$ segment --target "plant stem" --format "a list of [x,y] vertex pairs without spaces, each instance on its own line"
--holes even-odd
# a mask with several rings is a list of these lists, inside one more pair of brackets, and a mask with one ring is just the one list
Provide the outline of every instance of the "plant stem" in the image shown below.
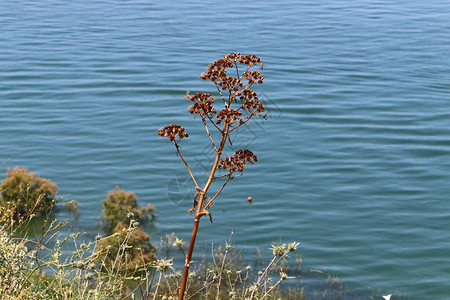
[[156,289],[154,295],[153,300],[155,300],[157,296],[158,289],[160,285],[162,276],[162,272],[160,270],[160,272],[157,285],[156,284]]
[[174,144],[176,148],[177,152],[177,153],[180,157],[185,165],[194,183],[197,189],[198,185],[192,172],[188,164],[182,155],[179,149],[180,147],[177,143],[173,141]]
[[179,300],[183,300],[187,283],[190,264],[195,244],[195,242],[198,231],[200,220],[202,216],[203,205],[205,198],[207,192],[214,178],[215,173],[222,154],[222,151],[225,145],[228,135],[226,132],[228,125],[224,123],[222,134],[218,150],[216,154],[216,157],[212,167],[207,181],[204,188],[200,192],[200,196],[198,202],[192,231],[191,238],[188,250],[186,257],[182,280],[180,290],[179,296]]

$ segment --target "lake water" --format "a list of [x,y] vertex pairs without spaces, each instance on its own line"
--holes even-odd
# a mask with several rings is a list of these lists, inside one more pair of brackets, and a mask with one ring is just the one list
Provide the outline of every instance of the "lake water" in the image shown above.
[[[210,242],[223,243],[234,227],[234,240],[251,257],[257,247],[265,253],[272,242],[299,240],[305,269],[319,269],[342,279],[348,287],[363,299],[368,288],[416,299],[450,299],[450,2],[446,0],[426,1],[275,1],[271,2],[211,1],[120,1],[116,0],[34,1],[25,0],[0,2],[0,160],[8,162],[1,168],[26,167],[58,183],[60,196],[79,200],[81,215],[77,221],[63,211],[57,217],[68,219],[95,236],[101,211],[101,202],[116,185],[136,193],[141,204],[156,204],[159,217],[152,231],[153,241],[171,231],[184,238],[190,236],[192,220],[185,212],[191,205],[192,189],[184,168],[169,141],[156,136],[157,129],[172,122],[182,124],[192,136],[182,142],[184,153],[198,175],[205,174],[209,152],[200,121],[188,115],[183,97],[186,91],[214,91],[213,86],[198,78],[208,64],[230,52],[252,53],[262,57],[266,82],[257,89],[272,113],[267,121],[258,121],[235,137],[234,145],[248,147],[259,157],[258,163],[247,168],[245,175],[232,181],[213,208],[214,224],[202,221],[198,238],[199,249]],[[247,196],[253,196],[253,205],[247,205]]]

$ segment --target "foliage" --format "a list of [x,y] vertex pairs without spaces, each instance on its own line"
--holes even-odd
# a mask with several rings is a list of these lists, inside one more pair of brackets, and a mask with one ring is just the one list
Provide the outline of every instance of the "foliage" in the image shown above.
[[[67,224],[54,220],[49,223],[45,219],[42,236],[32,240],[25,237],[14,237],[25,227],[9,226],[14,222],[5,222],[4,226],[0,228],[0,299],[7,299],[112,299],[132,299],[135,291],[127,285],[130,280],[141,281],[140,277],[132,273],[124,274],[118,267],[126,268],[129,261],[125,250],[129,248],[129,234],[123,242],[117,258],[117,265],[108,265],[103,260],[98,260],[99,254],[96,250],[97,244],[103,242],[107,237],[92,241],[81,240],[85,234],[72,234],[68,237],[60,238],[60,229]],[[28,224],[29,220],[24,219],[18,224]],[[126,229],[131,233],[136,229],[131,227]],[[67,247],[74,250],[67,254]]]
[[129,222],[130,216],[141,223],[146,221],[149,219],[149,215],[155,217],[154,213],[156,209],[154,206],[150,205],[143,207],[138,207],[137,197],[135,193],[125,191],[116,186],[115,190],[108,191],[107,198],[103,202],[102,218],[105,231],[109,234],[113,233],[118,224],[122,222],[122,227]]
[[[185,299],[248,299],[287,299],[284,291],[280,288],[283,281],[295,279],[295,277],[287,275],[288,269],[286,262],[289,257],[288,254],[296,250],[297,243],[292,243],[288,245],[283,244],[275,246],[284,249],[281,256],[274,255],[270,262],[255,268],[246,264],[239,249],[228,241],[224,247],[212,247],[212,257],[205,258],[194,268],[189,273],[189,279],[186,289]],[[162,269],[157,267],[157,280],[150,285],[152,287],[147,296],[162,297],[157,299],[178,299],[178,293],[181,283],[181,272],[172,266],[170,259],[157,259],[166,265],[169,260],[169,267]],[[170,247],[178,248],[184,254],[184,242],[172,235],[168,235],[166,245]],[[289,299],[306,300],[302,289],[290,293]]]
[[11,208],[16,216],[33,214],[40,215],[44,214],[52,209],[55,203],[55,197],[58,186],[48,179],[42,178],[34,173],[30,173],[28,169],[15,167],[17,168],[7,170],[7,176],[0,185],[0,189],[2,196],[0,200],[0,206]]
[[[97,260],[101,260],[106,268],[112,267],[125,273],[135,272],[153,261],[154,261],[154,247],[150,243],[150,236],[144,232],[143,227],[139,224],[148,220],[150,215],[154,217],[155,206],[150,205],[143,207],[138,207],[137,197],[135,193],[125,191],[116,186],[115,190],[109,191],[107,197],[103,202],[102,218],[105,231],[109,236],[98,243],[96,248],[99,255]],[[117,257],[123,258],[119,265]]]
[[0,226],[2,226],[5,224],[9,223],[13,223],[15,222],[14,218],[15,210],[10,206],[6,207],[2,205],[0,205]]
[[154,252],[155,248],[150,243],[150,236],[143,231],[143,230],[135,220],[131,220],[130,225],[127,227],[120,221],[113,230],[114,234],[110,235],[98,242],[96,247],[98,254],[97,261],[102,261],[102,267],[108,269],[115,269],[125,273],[137,273],[155,260]]
[[[26,279],[26,274],[32,270],[33,265],[33,261],[31,260],[32,254],[25,245],[24,240],[17,240],[12,237],[10,233],[5,231],[4,228],[0,228],[0,295],[10,295],[17,294],[21,289]],[[31,293],[27,293],[22,296],[27,298],[31,298]]]
[[[63,238],[60,229],[68,223],[45,220],[41,237],[32,240],[17,233],[24,228],[9,225],[13,221],[6,221],[0,229],[0,299],[34,299],[38,300],[49,299],[74,300],[83,299],[93,300],[176,299],[181,283],[181,271],[177,269],[171,254],[174,249],[179,250],[184,257],[184,241],[172,235],[166,237],[165,244],[163,238],[153,261],[138,268],[133,267],[128,250],[135,248],[132,235],[139,227],[135,220],[131,220],[129,227],[118,229],[114,234],[103,237],[98,236],[93,242],[88,240],[85,233],[76,233]],[[247,265],[240,252],[229,240],[223,247],[212,247],[212,256],[205,257],[189,273],[190,280],[184,296],[188,299],[233,299],[237,300],[262,299],[270,300],[281,299],[294,300],[359,299],[348,297],[339,280],[335,279],[323,286],[323,290],[315,290],[307,295],[300,284],[300,268],[293,270],[288,264],[289,256],[297,250],[297,243],[271,245],[273,255],[270,261],[258,263],[253,266]],[[98,251],[98,246],[111,239],[120,241],[114,260],[107,261],[104,251]],[[30,220],[24,219],[18,224],[28,224]],[[160,253],[164,253],[169,257],[162,257]],[[288,283],[281,288],[283,282]]]

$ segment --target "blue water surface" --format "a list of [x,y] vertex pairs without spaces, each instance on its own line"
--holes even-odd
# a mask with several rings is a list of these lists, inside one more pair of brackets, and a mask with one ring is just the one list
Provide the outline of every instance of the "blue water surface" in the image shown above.
[[[248,147],[259,157],[258,163],[247,168],[245,175],[232,181],[213,208],[214,224],[202,222],[198,242],[199,248],[214,243],[223,243],[234,228],[234,240],[250,258],[258,247],[266,254],[271,243],[299,241],[304,269],[319,269],[338,277],[355,293],[364,296],[369,288],[415,299],[446,299],[450,297],[449,225],[450,217],[450,2],[446,0],[426,1],[246,1],[170,1],[116,0],[34,1],[0,1],[0,160],[8,162],[1,168],[26,167],[58,183],[60,196],[79,200],[81,216],[71,222],[94,236],[99,230],[101,202],[116,185],[136,193],[141,204],[157,205],[159,218],[151,231],[153,241],[171,232],[186,239],[190,236],[192,219],[186,212],[191,206],[192,185],[171,143],[157,136],[157,129],[169,123],[181,123],[191,135],[183,144],[182,150],[199,178],[206,173],[211,152],[201,122],[188,114],[183,96],[187,90],[214,92],[214,87],[198,78],[208,64],[230,52],[253,53],[264,60],[265,83],[256,90],[271,112],[268,121],[259,120],[240,131],[234,142],[235,147]],[[60,211],[58,219],[71,218],[69,214]],[[247,204],[247,196],[253,196],[252,206]]]

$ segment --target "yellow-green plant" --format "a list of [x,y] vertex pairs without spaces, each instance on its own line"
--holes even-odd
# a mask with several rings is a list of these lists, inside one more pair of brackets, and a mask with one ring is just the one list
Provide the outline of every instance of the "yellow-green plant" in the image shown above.
[[[21,299],[39,300],[50,299],[73,300],[83,299],[92,300],[175,299],[180,287],[182,274],[171,258],[160,257],[160,254],[171,252],[163,248],[177,247],[183,254],[183,240],[171,235],[164,244],[161,238],[160,250],[151,263],[137,267],[131,267],[129,251],[135,250],[132,234],[139,226],[133,219],[127,228],[122,228],[112,235],[103,237],[98,236],[95,241],[88,241],[86,233],[75,233],[68,236],[60,231],[68,222],[61,223],[55,219],[50,222],[44,222],[42,237],[36,240],[25,237],[16,237],[17,226],[9,227],[7,221],[0,229],[0,299],[10,300]],[[190,270],[185,299],[252,300],[260,299],[269,300],[282,299],[307,300],[299,284],[283,290],[279,287],[282,282],[299,274],[291,272],[285,262],[298,246],[295,242],[288,244],[276,244],[272,246],[273,257],[269,262],[248,266],[242,258],[240,252],[229,240],[224,247],[212,248],[212,257],[206,258]],[[103,255],[109,250],[97,251],[97,245],[111,239],[118,240],[117,254],[107,261]],[[326,286],[319,299],[341,299],[330,293],[335,291]],[[22,224],[28,224],[28,220],[23,220]],[[256,279],[252,273],[258,271]]]
[[7,176],[0,185],[1,197],[0,202],[0,206],[7,207],[13,210],[16,217],[30,214],[41,215],[47,213],[53,208],[56,201],[55,197],[58,187],[55,183],[48,179],[42,178],[34,173],[30,173],[28,169],[15,167],[17,168],[7,170]]
[[128,225],[130,217],[141,223],[147,221],[150,214],[153,218],[156,207],[151,205],[139,207],[136,194],[131,192],[126,192],[118,186],[114,190],[110,190],[107,195],[107,198],[103,200],[102,221],[103,219],[104,230],[109,234],[114,232],[114,228],[120,223]]
[[[200,185],[180,150],[179,141],[190,136],[181,125],[171,124],[158,130],[158,134],[169,139],[175,145],[178,156],[182,159],[195,186],[196,192],[193,201],[193,206],[190,211],[194,213],[194,223],[190,242],[186,258],[179,298],[183,300],[186,287],[191,260],[201,217],[208,216],[212,224],[212,217],[209,210],[213,204],[213,202],[231,179],[242,174],[244,167],[257,161],[257,157],[248,149],[237,150],[233,155],[224,158],[224,149],[226,144],[231,142],[230,135],[243,125],[248,124],[251,119],[256,116],[266,117],[267,113],[264,104],[260,102],[256,92],[252,89],[254,84],[262,84],[264,77],[261,72],[252,69],[258,65],[262,70],[262,63],[260,57],[253,55],[242,55],[238,53],[231,53],[209,65],[208,70],[200,75],[201,79],[211,81],[215,86],[221,109],[217,109],[216,97],[206,92],[198,92],[192,95],[188,91],[185,98],[191,104],[187,110],[192,114],[201,118],[203,124],[215,155],[211,163],[211,168],[202,188]],[[222,187],[213,193],[211,197],[207,196],[212,183],[217,180],[223,180]]]
[[[154,218],[155,207],[151,205],[140,207],[137,201],[137,197],[135,193],[125,191],[116,186],[116,188],[108,192],[107,197],[103,202],[102,218],[105,231],[109,236],[97,244],[96,248],[98,252],[103,254],[99,258],[103,263],[104,267],[117,269],[126,272],[134,272],[153,261],[155,248],[150,242],[150,236],[145,233],[141,224],[149,219],[149,214]],[[121,257],[120,264],[116,258]]]
[[109,270],[116,270],[123,273],[133,274],[138,273],[155,260],[155,247],[150,242],[150,236],[144,232],[142,228],[137,221],[131,219],[129,226],[127,226],[123,223],[119,222],[113,231],[114,233],[98,242],[96,249],[98,253],[97,261],[101,261],[102,265],[102,269]]
[[[297,250],[298,243],[294,242],[287,244],[276,244],[271,247],[273,254],[272,258],[269,262],[257,264],[253,267],[246,264],[241,252],[236,246],[231,244],[231,237],[224,247],[212,247],[212,257],[205,258],[191,269],[188,276],[190,279],[187,283],[185,294],[185,299],[248,300],[254,300],[258,299],[265,300],[285,299],[307,300],[299,285],[290,285],[298,290],[294,290],[287,288],[284,291],[281,287],[282,282],[294,278],[289,270],[288,262],[289,256]],[[175,299],[178,294],[182,279],[182,273],[172,266],[172,260],[159,259],[155,267],[159,275],[152,290],[143,299]],[[167,236],[167,247],[178,247],[184,254],[183,241],[173,236]],[[326,296],[320,299],[328,299]]]
[[3,229],[5,228],[0,228],[0,295],[15,295],[19,293],[26,279],[26,275],[33,267],[33,263],[30,258],[31,256],[25,244],[24,240],[17,240],[13,238],[11,233]]

